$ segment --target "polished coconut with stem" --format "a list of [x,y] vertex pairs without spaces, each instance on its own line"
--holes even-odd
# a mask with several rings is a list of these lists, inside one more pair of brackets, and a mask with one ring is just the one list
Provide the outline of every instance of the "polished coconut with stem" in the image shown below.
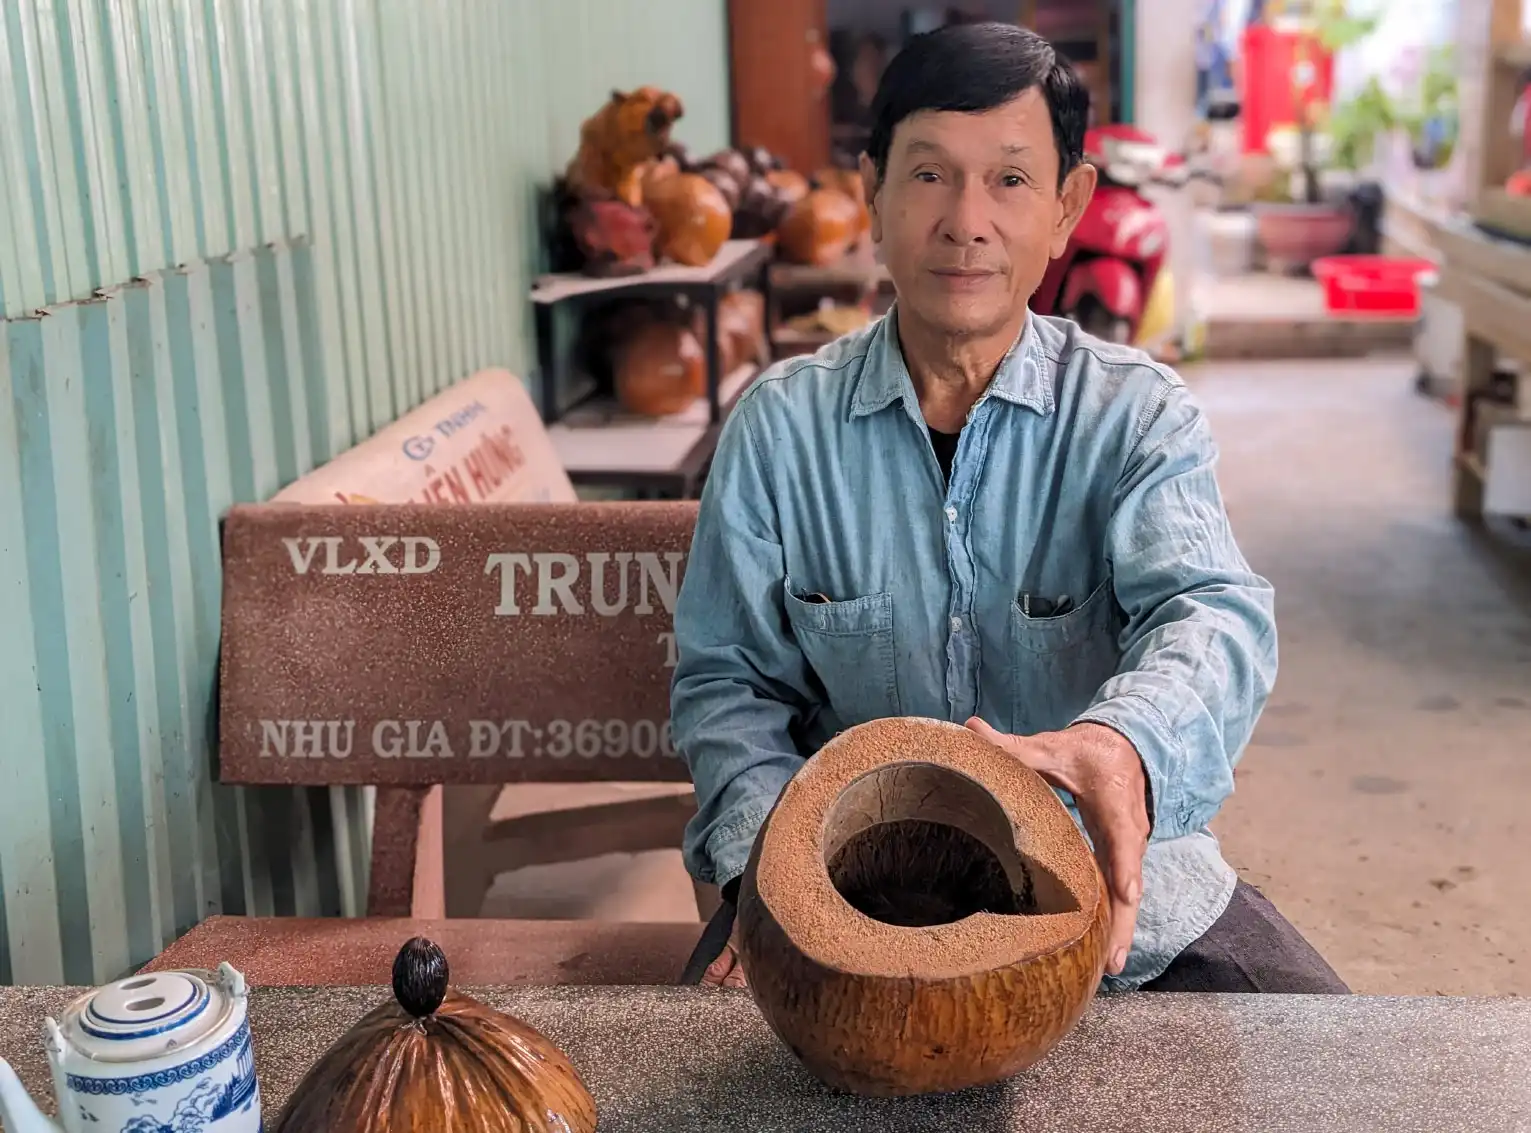
[[417,937],[404,944],[393,965],[393,999],[366,1014],[304,1075],[270,1133],[572,1133],[594,1133],[597,1107],[574,1066],[544,1035],[524,1023],[450,989],[448,960],[436,943]]

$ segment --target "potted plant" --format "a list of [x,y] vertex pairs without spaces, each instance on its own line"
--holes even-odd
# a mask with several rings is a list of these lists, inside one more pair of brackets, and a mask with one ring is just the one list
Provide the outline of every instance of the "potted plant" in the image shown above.
[[1399,127],[1404,119],[1377,77],[1372,75],[1358,92],[1337,105],[1329,116],[1326,126],[1331,145],[1330,155],[1334,167],[1353,175],[1362,173],[1369,167],[1376,153],[1377,141]]
[[[1311,94],[1313,61],[1300,59],[1293,71],[1293,89],[1299,118],[1285,145],[1274,146],[1288,171],[1287,186],[1276,186],[1254,205],[1258,236],[1273,269],[1305,271],[1314,259],[1340,252],[1350,240],[1355,222],[1347,200],[1327,198],[1321,174],[1325,168],[1361,160],[1363,138],[1368,161],[1375,134],[1362,128],[1378,117],[1379,104],[1371,97],[1346,110],[1357,124],[1348,128],[1343,116],[1339,123],[1349,131],[1338,142],[1332,130],[1334,119]],[[1318,49],[1333,55],[1360,42],[1376,28],[1377,17],[1352,15],[1347,0],[1314,0],[1304,21],[1311,33],[1302,40],[1302,48],[1311,53]]]
[[1401,115],[1399,124],[1405,128],[1409,138],[1413,163],[1421,171],[1441,170],[1449,163],[1455,150],[1459,127],[1456,68],[1453,45],[1449,43],[1431,48],[1414,94],[1414,103]]

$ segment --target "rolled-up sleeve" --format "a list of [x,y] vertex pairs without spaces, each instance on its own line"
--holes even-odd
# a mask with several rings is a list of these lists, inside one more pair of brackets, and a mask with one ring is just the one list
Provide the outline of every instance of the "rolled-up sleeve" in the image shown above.
[[752,421],[758,388],[743,398],[724,425],[702,496],[696,528],[674,617],[678,661],[671,685],[672,734],[675,747],[690,769],[699,809],[688,827],[683,848],[686,868],[697,880],[722,886],[743,872],[756,834],[783,787],[804,762],[793,736],[795,727],[816,705],[810,670],[787,624],[782,591],[785,569],[777,511],[770,488],[766,463]]
[[1233,790],[1233,772],[1275,682],[1278,656],[1272,585],[1252,570],[1237,545],[1215,476],[1217,454],[1207,421],[1188,391],[1177,383],[1168,386],[1117,486],[1107,537],[1116,598],[1125,615],[1122,664],[1079,719],[1110,726],[1132,742],[1143,761],[1151,793],[1152,841],[1174,839],[1205,827]]

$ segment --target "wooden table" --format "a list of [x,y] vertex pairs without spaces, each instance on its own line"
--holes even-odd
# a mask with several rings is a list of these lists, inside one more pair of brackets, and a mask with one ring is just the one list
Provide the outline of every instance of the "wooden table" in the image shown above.
[[[601,1133],[700,1133],[704,1131],[827,1133],[898,1130],[902,1133],[1211,1133],[1508,1133],[1531,1128],[1531,1002],[1515,999],[1141,994],[1098,997],[1078,1028],[1042,1062],[1001,1087],[941,1097],[874,1102],[830,1093],[806,1072],[768,1028],[746,992],[691,988],[567,987],[468,990],[539,1028],[570,1056],[597,1100]],[[255,1052],[268,1127],[303,1074],[346,1028],[389,994],[382,988],[255,988],[250,999]],[[39,1032],[43,1014],[59,1011],[75,992],[57,988],[0,988],[0,1049],[40,1100],[52,1098]]]
[[[637,275],[600,278],[568,273],[539,276],[531,293],[535,319],[543,417],[553,444],[572,482],[581,487],[640,491],[685,499],[697,499],[725,418],[771,356],[770,323],[766,320],[763,356],[724,373],[718,308],[729,287],[755,281],[769,310],[771,246],[757,240],[728,240],[706,267],[667,264]],[[699,305],[705,314],[706,394],[680,412],[656,418],[628,413],[611,397],[588,394],[566,408],[560,405],[560,388],[574,380],[567,364],[568,348],[560,346],[554,322],[554,309],[621,300],[682,296]]]
[[[1467,339],[1454,475],[1456,512],[1463,519],[1478,520],[1484,513],[1491,468],[1478,444],[1478,418],[1483,406],[1493,399],[1488,396],[1501,363],[1531,364],[1531,245],[1494,238],[1464,220],[1450,220],[1437,225],[1434,236],[1442,256],[1439,294],[1461,306]],[[1531,514],[1531,481],[1528,477],[1522,491],[1507,493]],[[1531,419],[1513,427],[1531,439]],[[1524,419],[1528,408],[1522,400],[1517,417]]]
[[839,336],[829,331],[806,331],[794,329],[787,322],[788,316],[813,310],[822,298],[854,304],[870,292],[875,294],[874,311],[880,314],[891,301],[893,294],[892,281],[885,265],[878,261],[870,241],[864,241],[838,262],[826,265],[805,265],[776,261],[769,268],[771,288],[766,318],[772,329],[772,346],[777,359],[813,353]]

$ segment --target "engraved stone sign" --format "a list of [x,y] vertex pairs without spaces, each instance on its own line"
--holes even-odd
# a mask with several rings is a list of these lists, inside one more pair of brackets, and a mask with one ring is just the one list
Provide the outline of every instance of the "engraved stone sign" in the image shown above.
[[220,779],[238,783],[411,785],[608,779],[688,781],[687,769],[672,748],[668,718],[670,679],[676,660],[672,615],[696,518],[696,502],[660,503],[488,503],[461,509],[418,504],[368,506],[263,504],[237,506],[225,517],[220,716]]

